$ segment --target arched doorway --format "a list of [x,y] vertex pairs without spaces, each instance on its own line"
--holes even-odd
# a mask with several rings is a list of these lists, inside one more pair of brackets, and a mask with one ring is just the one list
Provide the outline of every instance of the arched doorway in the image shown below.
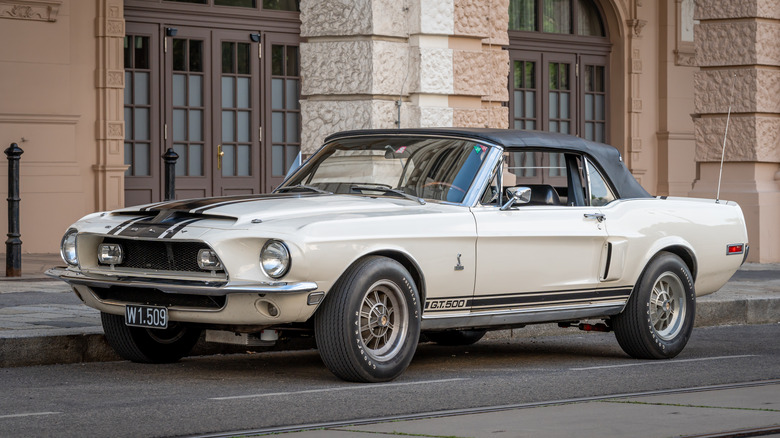
[[510,0],[509,13],[509,46],[510,66],[509,89],[509,127],[516,129],[530,129],[566,133],[601,142],[610,142],[610,113],[609,59],[612,46],[603,12],[593,0]]

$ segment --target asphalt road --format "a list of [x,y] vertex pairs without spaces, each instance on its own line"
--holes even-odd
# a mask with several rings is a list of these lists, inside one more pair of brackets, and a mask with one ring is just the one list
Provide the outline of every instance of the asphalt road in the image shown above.
[[684,352],[672,361],[639,361],[628,358],[620,349],[612,334],[573,332],[567,335],[483,341],[470,347],[440,347],[430,344],[421,345],[408,371],[395,381],[383,384],[357,384],[341,382],[326,370],[315,351],[283,352],[189,358],[171,365],[147,365],[119,362],[0,369],[0,436],[175,436],[378,417],[474,407],[484,407],[646,391],[754,381],[780,378],[780,324],[697,328]]

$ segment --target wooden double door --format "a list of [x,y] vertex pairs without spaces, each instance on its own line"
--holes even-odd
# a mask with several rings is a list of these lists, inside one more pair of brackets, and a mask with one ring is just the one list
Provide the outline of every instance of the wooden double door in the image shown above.
[[125,178],[125,205],[132,205],[157,201],[162,198],[164,165],[161,155],[170,148],[178,155],[175,167],[176,199],[223,195],[258,193],[272,190],[281,180],[300,149],[300,91],[298,37],[294,35],[163,24],[128,22],[125,40],[125,164],[129,165]]

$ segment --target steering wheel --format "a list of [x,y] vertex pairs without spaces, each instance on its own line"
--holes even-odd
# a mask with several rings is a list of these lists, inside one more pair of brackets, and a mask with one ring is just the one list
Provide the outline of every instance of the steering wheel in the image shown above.
[[441,181],[434,181],[423,185],[423,189],[424,188],[431,186],[442,186],[459,191],[465,194],[466,192],[465,190],[461,188],[450,183],[445,182]]

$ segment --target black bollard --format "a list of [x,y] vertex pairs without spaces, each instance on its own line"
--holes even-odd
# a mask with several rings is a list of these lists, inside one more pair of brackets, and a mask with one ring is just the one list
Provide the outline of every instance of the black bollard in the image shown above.
[[8,162],[8,230],[6,244],[6,277],[21,277],[21,248],[22,242],[20,238],[20,221],[19,217],[20,211],[19,207],[20,201],[19,178],[20,180],[20,157],[24,151],[15,143],[13,143],[4,151],[7,156]]
[[169,148],[162,156],[165,163],[164,176],[164,201],[169,201],[175,199],[175,166],[176,162],[179,157],[172,148]]

